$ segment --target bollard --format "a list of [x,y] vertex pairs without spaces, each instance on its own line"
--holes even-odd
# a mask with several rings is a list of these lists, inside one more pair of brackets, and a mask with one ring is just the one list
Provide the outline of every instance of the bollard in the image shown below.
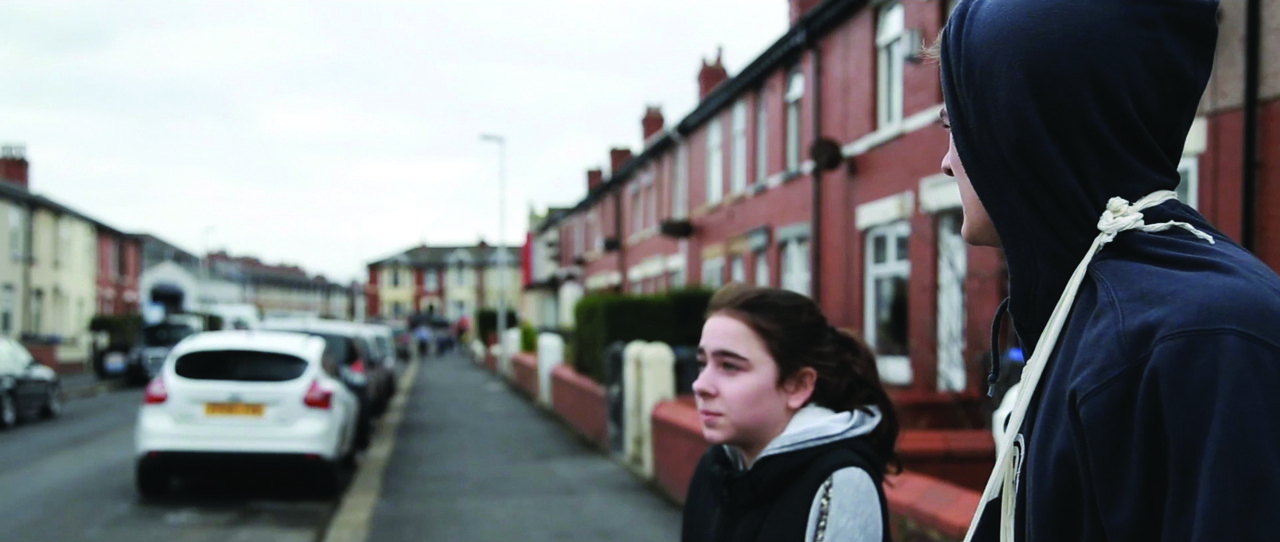
[[637,340],[627,344],[623,353],[623,403],[624,421],[623,425],[624,445],[624,462],[635,467],[640,467],[643,463],[641,452],[645,444],[643,429],[643,420],[646,416],[643,410],[641,400],[643,381],[640,370],[639,353],[646,343]]
[[555,367],[564,362],[564,340],[556,333],[542,333],[538,335],[537,347],[539,389],[539,403],[546,408],[552,408],[552,373]]
[[641,412],[641,472],[647,478],[654,478],[654,464],[652,422],[652,413],[660,402],[675,398],[676,384],[674,368],[676,359],[672,348],[665,343],[653,342],[641,347],[638,352],[639,370],[642,384],[640,391],[639,405]]

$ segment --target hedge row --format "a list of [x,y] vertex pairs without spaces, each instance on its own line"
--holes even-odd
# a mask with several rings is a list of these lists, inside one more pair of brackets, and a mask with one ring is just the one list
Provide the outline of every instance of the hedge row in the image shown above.
[[573,365],[577,371],[599,382],[604,382],[604,351],[609,344],[637,340],[667,343],[673,345],[696,345],[699,339],[707,305],[713,292],[701,289],[689,289],[654,295],[593,294],[582,298],[575,307],[575,327],[573,335]]

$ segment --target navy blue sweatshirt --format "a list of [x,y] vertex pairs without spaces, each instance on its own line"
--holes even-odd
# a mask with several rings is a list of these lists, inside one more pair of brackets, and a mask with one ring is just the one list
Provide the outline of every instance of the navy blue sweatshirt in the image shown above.
[[[1124,231],[1094,258],[1057,345],[1035,345],[1069,278],[1098,232],[1097,223],[1112,196],[1133,202],[1157,190],[1174,190],[1179,180],[1177,164],[1211,70],[1217,37],[1216,2],[1204,0],[962,0],[946,25],[941,52],[943,91],[958,155],[1001,240],[1010,272],[1010,314],[1025,350],[1054,349],[1022,428],[1026,458],[1018,480],[1017,536],[1024,541],[1230,541],[1279,539],[1274,521],[1280,509],[1280,280],[1273,271],[1212,227],[1194,210],[1174,200],[1144,211],[1146,224],[1180,220],[1216,238],[1213,245],[1180,229],[1154,233]],[[975,540],[998,540],[999,501],[989,504]]]

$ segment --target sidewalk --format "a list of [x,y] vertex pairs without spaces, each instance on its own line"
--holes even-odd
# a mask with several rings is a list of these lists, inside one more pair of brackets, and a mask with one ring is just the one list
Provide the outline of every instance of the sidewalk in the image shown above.
[[383,482],[381,497],[373,511],[368,540],[382,542],[414,541],[551,541],[592,540],[652,542],[679,539],[680,511],[618,465],[584,445],[555,420],[512,392],[505,384],[457,354],[426,360],[420,365]]

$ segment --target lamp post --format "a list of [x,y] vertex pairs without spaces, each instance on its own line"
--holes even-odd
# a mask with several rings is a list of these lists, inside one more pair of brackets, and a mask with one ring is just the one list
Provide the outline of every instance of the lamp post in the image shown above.
[[[499,230],[497,242],[499,270],[498,277],[498,317],[497,321],[498,341],[500,347],[500,365],[504,370],[508,366],[509,356],[505,334],[507,326],[507,303],[505,289],[508,283],[505,237],[505,139],[502,135],[482,134],[479,139],[484,142],[497,143],[499,154],[498,197],[499,201]],[[480,300],[481,305],[485,300]]]

